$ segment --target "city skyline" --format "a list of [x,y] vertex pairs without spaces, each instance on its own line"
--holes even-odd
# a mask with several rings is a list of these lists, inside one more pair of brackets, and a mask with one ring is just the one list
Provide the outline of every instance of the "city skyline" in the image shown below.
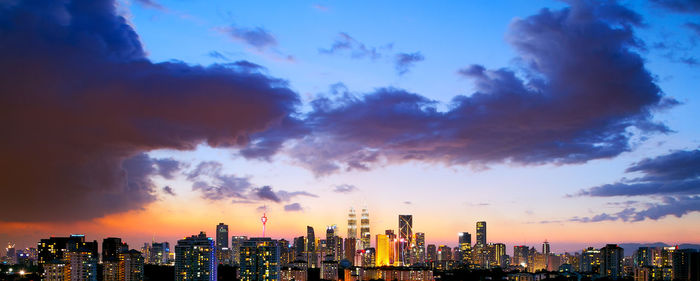
[[[700,79],[700,25],[696,0],[625,1],[448,1],[428,4],[418,1],[233,3],[229,1],[126,0],[0,1],[0,119],[3,123],[0,151],[0,245],[15,244],[18,249],[34,246],[40,239],[80,234],[97,238],[118,237],[131,246],[157,241],[174,243],[201,231],[216,238],[218,222],[229,236],[263,237],[262,216],[268,217],[264,236],[293,241],[312,225],[318,238],[327,237],[326,226],[337,225],[336,234],[341,237],[354,233],[359,241],[372,245],[389,228],[398,236],[424,232],[425,244],[458,246],[458,233],[469,232],[472,246],[481,239],[475,223],[485,221],[489,228],[485,243],[503,243],[511,255],[515,244],[540,248],[548,240],[552,252],[570,252],[625,243],[700,244],[700,101],[697,84]],[[355,230],[347,231],[350,208],[354,208]],[[399,228],[398,215],[410,215]]]

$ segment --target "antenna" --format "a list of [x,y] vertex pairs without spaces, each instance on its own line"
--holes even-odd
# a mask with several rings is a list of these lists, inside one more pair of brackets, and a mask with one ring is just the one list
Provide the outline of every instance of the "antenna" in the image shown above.
[[263,234],[262,236],[264,239],[265,235],[265,229],[267,220],[268,220],[265,213],[264,214],[261,218],[261,221],[263,225]]

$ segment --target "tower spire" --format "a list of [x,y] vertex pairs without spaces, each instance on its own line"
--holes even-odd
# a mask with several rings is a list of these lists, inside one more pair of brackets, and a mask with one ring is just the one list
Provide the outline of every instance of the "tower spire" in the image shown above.
[[261,221],[263,225],[263,232],[262,237],[265,237],[265,229],[267,220],[268,220],[266,216],[266,214],[265,212],[261,218]]

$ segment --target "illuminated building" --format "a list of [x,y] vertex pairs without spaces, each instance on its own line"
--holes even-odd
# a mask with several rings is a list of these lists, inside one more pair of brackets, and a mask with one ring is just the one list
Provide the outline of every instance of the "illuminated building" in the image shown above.
[[[42,239],[38,242],[37,246],[38,252],[38,261],[39,265],[50,262],[56,262],[54,261],[62,262],[63,258],[63,254],[70,249],[70,245],[77,245],[81,243],[85,243],[85,235],[72,235],[69,237],[53,237],[46,239]],[[95,257],[97,254],[97,243],[95,240],[95,247],[94,251]]]
[[204,232],[200,232],[199,235],[193,235],[177,241],[175,248],[175,281],[192,280],[208,280],[212,281],[217,280],[217,273],[216,250],[215,244],[212,238],[207,237]]
[[492,267],[499,267],[504,268],[508,267],[509,264],[506,263],[507,259],[506,250],[506,245],[502,243],[496,243],[492,245],[491,246],[492,250],[491,251],[493,257],[492,261]]
[[321,278],[325,280],[338,280],[338,273],[339,265],[337,261],[323,261],[321,265]]
[[458,242],[459,248],[461,252],[461,256],[462,256],[460,260],[466,264],[472,263],[471,262],[471,234],[467,232],[460,232],[458,235]]
[[433,271],[428,268],[422,267],[383,267],[381,268],[368,268],[363,270],[359,275],[357,280],[386,280],[409,281],[434,281]]
[[6,249],[6,259],[8,260],[9,264],[16,264],[17,262],[17,256],[16,252],[15,245],[8,242],[8,246]]
[[348,216],[348,229],[347,238],[357,238],[357,219],[356,214],[354,208],[350,208]]
[[317,268],[316,243],[315,236],[313,227],[309,226],[307,226],[307,230],[306,245],[305,259],[309,265],[308,267],[311,268]]
[[412,215],[399,215],[399,241],[397,254],[398,256],[398,260],[401,265],[407,264],[408,262],[410,246],[413,242],[412,219]]
[[486,227],[486,222],[484,221],[480,221],[476,223],[476,244],[479,245],[484,246],[487,244]]
[[118,255],[119,259],[119,271],[121,276],[124,278],[119,280],[128,281],[142,281],[144,278],[144,259],[140,251],[133,250],[129,250],[123,252]]
[[548,270],[553,270],[549,267],[550,261],[549,263],[550,255],[550,243],[545,240],[543,243],[542,248],[542,252],[544,256],[544,262],[547,269]]
[[601,262],[601,255],[600,251],[592,247],[588,247],[588,248],[583,250],[581,255],[581,259],[580,272],[584,272],[599,273]]
[[265,237],[260,238],[251,238],[243,243],[241,250],[240,276],[242,281],[276,281],[280,280],[280,262],[278,241]]
[[600,269],[599,273],[603,276],[609,277],[614,279],[621,278],[623,275],[622,261],[624,257],[624,249],[615,244],[607,244],[606,246],[600,249],[601,262]]
[[392,246],[389,240],[389,236],[385,234],[376,234],[376,266],[387,266],[392,265],[391,258],[392,250]]
[[325,255],[324,260],[330,260],[339,261],[342,256],[342,242],[341,238],[337,234],[337,225],[332,225],[327,227],[326,234],[326,240]]
[[290,245],[289,241],[288,241],[284,239],[281,239],[277,241],[279,246],[280,252],[280,266],[285,266],[294,261],[294,252]]
[[452,252],[450,247],[445,245],[440,245],[438,248],[437,253],[437,257],[438,261],[448,261],[452,260]]
[[103,274],[103,281],[120,281],[124,279],[124,275],[120,273],[119,267],[120,263],[118,260],[119,257],[117,255],[117,260],[108,259],[108,260],[102,262]]
[[526,246],[522,245],[520,246],[514,246],[513,258],[513,262],[516,266],[517,265],[524,267],[527,267],[528,265],[529,248]]
[[426,254],[427,252],[427,262],[432,264],[437,261],[437,253],[436,246],[433,244],[428,244],[427,247]]
[[371,237],[370,232],[370,227],[369,214],[367,209],[363,207],[361,217],[361,234],[362,248],[365,249],[371,247],[370,244]]
[[42,280],[47,281],[63,281],[67,280],[65,277],[67,268],[65,263],[61,262],[48,262],[43,264],[43,271]]
[[223,223],[219,223],[216,227],[216,244],[217,250],[223,248],[227,248],[229,247],[228,238],[229,233],[228,230],[228,225],[227,225]]
[[[233,264],[237,265],[240,264],[240,248],[243,244],[243,242],[247,240],[247,236],[232,236],[231,239],[231,243],[230,247],[232,260]],[[303,242],[303,238],[302,236],[302,240]],[[302,242],[302,246],[303,248],[303,244]]]
[[64,277],[66,280],[77,281],[97,281],[97,265],[98,257],[90,248],[78,248],[64,253],[64,258],[66,266]]
[[635,258],[635,264],[637,267],[652,266],[652,249],[648,247],[639,247],[634,256]]
[[293,261],[297,261],[301,260],[305,261],[306,260],[304,256],[305,250],[305,238],[304,236],[294,237],[293,243],[294,259]]
[[147,252],[147,263],[152,264],[163,265],[169,263],[169,257],[170,249],[169,242],[164,242],[160,243],[156,242],[152,242]]
[[352,263],[352,265],[358,265],[355,261],[355,255],[356,251],[357,239],[355,238],[346,238],[344,242],[344,258]]
[[420,232],[416,232],[418,233],[415,233],[415,240],[414,254],[416,258],[415,259],[417,263],[425,263],[426,261],[426,252],[425,237],[425,233]]
[[102,262],[109,261],[117,261],[119,257],[119,253],[121,253],[128,250],[128,246],[126,243],[122,243],[121,238],[110,237],[103,239],[102,247]]
[[367,267],[371,267],[376,266],[376,249],[371,247],[362,250],[358,250],[358,252],[361,252],[362,256],[362,266]]

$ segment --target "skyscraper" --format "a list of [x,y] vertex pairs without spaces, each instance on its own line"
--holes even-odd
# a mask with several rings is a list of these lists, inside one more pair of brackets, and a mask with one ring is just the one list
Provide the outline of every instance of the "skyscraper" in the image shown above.
[[545,240],[543,243],[542,248],[542,253],[544,256],[544,263],[547,270],[557,270],[555,269],[549,268],[550,262],[550,246],[549,242]]
[[425,234],[421,232],[417,232],[416,234],[415,232],[415,242],[414,253],[416,262],[421,263],[425,263],[426,261],[426,255]]
[[399,215],[399,240],[397,245],[399,249],[397,253],[399,257],[398,259],[402,265],[409,263],[410,251],[410,246],[413,242],[412,221],[412,215]]
[[240,271],[241,281],[275,281],[280,280],[280,250],[279,248],[278,241],[266,237],[262,238],[251,238],[243,243],[241,248],[240,267]]
[[240,263],[240,249],[243,244],[243,242],[247,240],[247,236],[232,236],[231,239],[231,243],[230,247],[231,251],[232,261],[234,264],[239,265]]
[[228,230],[228,225],[227,225],[223,223],[219,223],[216,228],[216,242],[217,250],[224,248],[228,248],[229,247],[228,238],[229,233]]
[[118,255],[119,261],[119,271],[120,277],[123,276],[123,279],[120,278],[120,280],[129,281],[142,281],[144,278],[144,259],[140,251],[134,250],[127,250],[122,252]]
[[354,208],[350,208],[348,216],[348,221],[347,238],[357,238],[357,221],[356,214]]
[[528,262],[529,250],[527,246],[522,245],[520,246],[514,246],[513,259],[513,264],[517,266],[521,266],[526,267],[528,266]]
[[481,246],[485,246],[487,244],[486,227],[486,222],[484,221],[480,221],[476,223],[476,236],[477,234],[476,240],[476,244]]
[[336,241],[340,239],[336,234],[337,228],[336,224],[335,225],[327,226],[326,237],[326,253],[325,253],[327,257],[324,257],[324,260],[333,260],[337,261],[338,254],[337,247],[338,242]]
[[370,236],[370,227],[369,214],[367,209],[363,207],[361,217],[361,238],[363,250],[370,247],[371,234]]
[[607,244],[606,246],[600,249],[601,260],[600,273],[603,276],[609,277],[615,279],[623,277],[623,268],[622,261],[624,257],[624,249],[615,244]]
[[316,268],[317,266],[316,247],[316,241],[313,227],[309,226],[307,226],[306,249],[305,258],[308,264],[308,268]]
[[216,250],[215,243],[212,238],[207,237],[204,232],[200,232],[199,235],[195,235],[179,240],[175,248],[175,281],[196,280],[206,280],[213,281],[217,280],[217,273]]
[[462,256],[462,257],[461,261],[468,264],[471,262],[471,234],[467,232],[460,232],[458,235],[459,248],[461,252]]
[[117,261],[119,258],[119,254],[128,250],[128,244],[122,243],[121,238],[110,237],[103,239],[102,247],[102,262],[111,261]]
[[505,244],[501,243],[495,243],[491,246],[492,248],[491,252],[493,256],[493,266],[498,267],[506,268],[509,264],[506,264],[507,259],[506,258],[506,248]]
[[391,244],[389,240],[389,236],[385,234],[377,234],[376,237],[376,257],[375,255],[376,266],[387,266],[392,265],[391,260],[391,254],[392,250],[391,248]]

